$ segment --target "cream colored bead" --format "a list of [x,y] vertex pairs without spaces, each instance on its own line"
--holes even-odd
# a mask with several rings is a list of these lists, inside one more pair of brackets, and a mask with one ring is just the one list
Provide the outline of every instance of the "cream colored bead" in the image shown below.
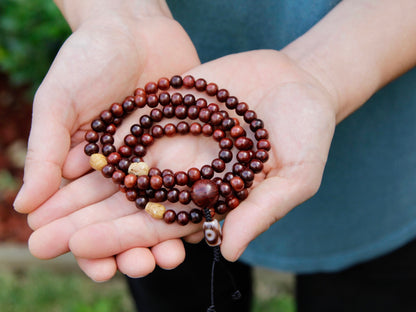
[[162,219],[166,210],[165,206],[159,203],[149,202],[146,204],[145,211],[148,213],[154,218],[158,219]]
[[145,162],[134,162],[132,163],[131,163],[128,169],[128,173],[138,175],[136,176],[147,175],[148,173],[150,168],[149,167]]
[[101,171],[103,167],[107,165],[107,161],[106,157],[102,154],[98,153],[95,153],[91,155],[89,161],[91,167],[96,170]]

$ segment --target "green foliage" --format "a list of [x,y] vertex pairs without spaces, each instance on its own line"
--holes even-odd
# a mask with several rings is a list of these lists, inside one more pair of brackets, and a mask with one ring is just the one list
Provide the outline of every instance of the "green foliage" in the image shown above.
[[75,273],[52,273],[52,271],[40,269],[30,269],[23,272],[12,272],[4,270],[0,271],[0,310],[3,312],[29,312],[33,311],[80,312],[93,312],[134,311],[133,305],[130,298],[125,285],[124,280],[120,279],[106,283],[98,284],[93,282],[83,275]]
[[296,312],[296,304],[294,299],[291,294],[281,294],[281,295],[267,299],[262,300],[258,298],[255,298],[253,308],[253,312]]
[[0,0],[0,71],[7,73],[13,84],[20,85],[24,84],[31,85],[34,89],[38,86],[45,75],[59,48],[70,33],[69,27],[56,6],[52,0]]

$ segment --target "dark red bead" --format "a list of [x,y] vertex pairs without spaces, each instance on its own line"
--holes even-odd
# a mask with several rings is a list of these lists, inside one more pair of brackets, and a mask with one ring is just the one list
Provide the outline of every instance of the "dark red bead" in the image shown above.
[[151,135],[155,138],[159,138],[163,137],[164,133],[164,131],[163,127],[159,125],[156,125],[152,127],[150,133],[151,131]]
[[115,170],[112,175],[112,181],[117,184],[122,184],[120,183],[124,182],[125,174],[123,171],[119,170]]
[[194,120],[198,118],[199,116],[200,108],[195,105],[193,105],[188,108],[188,117],[192,120]]
[[217,129],[212,133],[214,134],[212,134],[215,141],[219,142],[226,136],[224,131],[219,129]]
[[165,212],[163,217],[164,221],[168,224],[171,224],[176,221],[176,213],[172,210],[168,210],[166,211]]
[[211,111],[207,108],[201,108],[199,112],[199,113],[198,117],[200,121],[206,123],[210,121],[211,115]]
[[105,122],[100,119],[95,119],[97,120],[92,121],[91,126],[91,128],[95,131],[99,133],[100,132],[104,132],[106,128],[106,126]]
[[195,103],[195,98],[192,94],[188,94],[184,96],[183,100],[183,104],[189,107],[190,106],[194,105]]
[[204,98],[201,98],[197,99],[197,100],[195,105],[201,109],[202,108],[207,108],[207,104],[208,105],[206,100]]
[[156,190],[160,189],[163,185],[163,178],[160,176],[159,175],[155,175],[150,178],[150,185],[152,189]]
[[144,89],[147,94],[153,94],[157,92],[158,90],[158,85],[154,82],[149,82],[146,84]]
[[158,80],[158,84],[157,85],[160,90],[164,90],[164,91],[169,89],[170,87],[170,82],[168,78],[163,77]]
[[179,171],[175,173],[175,175],[176,183],[181,186],[187,185],[188,183],[188,176],[186,172],[182,171]]
[[217,185],[213,181],[204,179],[198,181],[193,184],[191,191],[191,196],[194,203],[198,206],[202,208],[206,208],[213,207],[218,200],[219,196],[219,191]]
[[102,147],[102,152],[104,156],[108,156],[110,154],[114,152],[116,152],[116,147],[114,145],[110,144],[107,144]]
[[178,189],[174,188],[170,190],[169,190],[167,194],[167,200],[172,203],[176,203],[179,199],[179,193],[180,193]]
[[147,151],[145,147],[146,146],[144,146],[140,144],[136,145],[133,149],[133,153],[137,156],[140,157],[144,157],[146,155]]
[[245,169],[245,166],[243,164],[236,162],[233,166],[233,174],[238,175]]
[[190,221],[195,224],[197,224],[201,222],[203,218],[203,214],[201,210],[194,208],[196,209],[192,209],[189,213]]
[[267,151],[262,149],[260,149],[255,152],[255,157],[259,160],[264,163],[265,162],[268,160],[269,156]]
[[240,102],[237,106],[235,110],[237,114],[237,115],[242,116],[245,114],[249,107],[248,106],[245,102]]
[[211,166],[215,172],[219,173],[224,171],[226,166],[224,161],[222,159],[218,158],[217,158],[212,161]]
[[219,187],[220,194],[224,197],[227,197],[231,195],[233,190],[230,184],[225,182],[222,182]]
[[219,112],[219,107],[218,105],[214,103],[210,103],[207,107],[207,108],[211,113],[218,112]]
[[252,158],[250,151],[242,150],[237,153],[236,157],[239,162],[243,164],[246,164],[250,162]]
[[138,138],[131,134],[128,135],[126,135],[124,139],[124,143],[129,146],[132,147],[136,146],[138,143]]
[[147,105],[152,108],[156,107],[159,103],[159,97],[155,94],[150,94],[149,96],[148,94],[147,101]]
[[195,80],[193,76],[189,75],[188,75],[183,78],[183,85],[184,87],[189,89],[194,87],[195,83]]
[[211,136],[213,134],[214,130],[212,126],[208,124],[204,124],[202,127],[202,134],[205,136]]
[[246,188],[241,191],[236,193],[236,197],[238,198],[240,202],[244,200],[248,197],[249,193],[247,189]]
[[111,164],[108,164],[104,166],[101,171],[104,177],[109,178],[111,178],[115,170],[115,166]]
[[144,196],[138,196],[135,201],[135,204],[137,208],[141,209],[145,209],[146,206],[148,202],[148,199]]
[[263,169],[263,162],[257,159],[254,159],[250,162],[249,167],[254,173],[258,173],[262,171]]
[[125,184],[127,188],[133,188],[136,184],[137,180],[137,176],[133,174],[129,174],[125,176],[124,181],[124,186]]
[[167,118],[171,118],[175,116],[175,110],[173,105],[171,104],[164,106],[163,109],[163,115]]
[[190,128],[188,123],[184,121],[177,123],[177,132],[182,135],[184,135],[188,133]]
[[193,167],[189,169],[187,173],[189,181],[189,182],[193,183],[201,179],[201,174],[199,169],[194,167]]
[[137,178],[137,183],[136,181],[137,187],[141,190],[145,190],[149,188],[150,186],[150,180],[149,176],[145,175],[142,175]]
[[212,113],[210,118],[210,122],[213,126],[217,126],[221,124],[224,118],[223,117],[219,112],[216,112]]
[[234,138],[237,138],[241,136],[246,136],[246,132],[243,127],[242,127],[238,125],[231,128],[230,132],[230,136]]
[[250,138],[244,137],[240,137],[236,139],[234,143],[236,148],[240,150],[248,150],[252,148],[253,146],[253,142]]
[[256,130],[261,129],[265,126],[264,125],[263,121],[259,119],[254,119],[256,120],[251,121],[250,126],[251,131],[255,132]]
[[174,175],[174,172],[170,169],[164,169],[161,174],[162,178],[163,177],[166,175]]
[[268,151],[271,149],[271,146],[269,141],[265,139],[262,139],[257,142],[257,147],[258,149],[262,149]]
[[179,224],[184,226],[185,225],[189,223],[189,217],[188,213],[184,211],[180,211],[177,215],[177,221]]
[[147,102],[147,96],[143,95],[137,95],[136,97],[135,95],[134,101],[136,105],[138,108],[142,108],[146,106]]
[[163,106],[165,106],[169,104],[170,102],[170,94],[166,92],[161,92],[159,95],[159,103]]
[[136,124],[135,124],[131,126],[130,131],[133,135],[137,137],[141,137],[141,136],[143,133],[143,129],[140,125]]
[[225,104],[228,109],[234,109],[236,108],[238,104],[238,100],[237,98],[233,96],[229,96],[226,100],[226,103]]
[[244,183],[243,179],[237,176],[236,176],[232,178],[230,182],[231,187],[237,192],[238,192],[244,189]]
[[124,113],[124,111],[122,105],[118,103],[113,103],[110,108],[111,113],[116,117],[122,117]]
[[154,139],[150,134],[146,133],[144,133],[141,137],[141,141],[144,146],[149,146],[153,144],[154,140]]
[[132,151],[131,147],[130,147],[126,145],[123,145],[119,147],[118,152],[122,157],[130,157],[132,155]]
[[229,209],[234,209],[238,206],[240,202],[237,197],[232,196],[226,199],[226,203]]
[[229,211],[228,207],[224,201],[218,201],[214,208],[215,208],[215,212],[219,214],[224,214]]
[[91,156],[91,155],[99,152],[99,146],[95,143],[91,143],[87,144],[84,148],[84,151],[86,155]]
[[170,137],[176,134],[177,130],[176,131],[176,126],[174,124],[170,123],[169,123],[164,126],[164,132],[166,135],[166,136]]
[[112,123],[114,119],[114,117],[112,113],[108,110],[105,110],[101,112],[100,117],[107,125]]
[[109,163],[114,165],[118,164],[121,159],[122,159],[120,154],[116,152],[114,152],[110,154],[107,157],[108,164]]
[[160,169],[153,167],[151,169],[150,167],[148,174],[150,177],[155,176],[162,176],[162,173]]
[[247,110],[244,114],[244,120],[248,123],[250,123],[257,118],[257,117],[256,113],[252,110]]
[[214,175],[214,171],[212,167],[208,165],[203,165],[200,171],[201,172],[201,176],[205,179],[211,179]]
[[190,191],[186,190],[181,190],[179,194],[179,202],[182,204],[186,205],[190,203],[191,199],[191,195]]
[[135,107],[135,102],[133,97],[128,97],[123,101],[122,105],[124,112],[129,113],[133,111],[134,111]]
[[109,134],[114,135],[117,129],[117,128],[115,124],[111,124],[107,126],[105,132]]
[[132,162],[127,159],[121,159],[118,164],[119,169],[125,171],[123,172],[127,172],[129,167],[131,163]]
[[254,180],[254,172],[250,169],[247,168],[245,169],[241,172],[240,176],[244,182],[250,182]]
[[223,129],[223,130],[228,131],[229,131],[235,126],[235,122],[234,118],[228,118],[230,117],[226,118],[222,121],[221,125]]
[[206,91],[208,95],[213,96],[215,96],[216,95],[218,91],[218,87],[217,84],[213,83],[209,83],[206,87]]
[[87,132],[86,130],[85,137],[84,135],[86,141],[90,143],[95,143],[99,140],[99,136],[98,133],[92,130],[88,130]]
[[223,178],[224,182],[230,183],[231,179],[234,178],[234,174],[231,172],[227,172],[224,176]]
[[269,138],[269,135],[267,130],[263,128],[256,130],[255,135],[256,140],[267,139]]
[[175,107],[175,114],[176,118],[181,119],[183,119],[187,118],[187,107],[184,105],[179,105]]
[[195,122],[190,125],[190,133],[194,135],[198,135],[201,134],[202,130],[202,126],[198,123]]
[[153,109],[152,109],[150,113],[150,118],[151,116],[152,121],[157,122],[161,121],[162,120],[164,115],[163,114],[162,110],[155,108]]
[[218,157],[221,159],[226,163],[228,163],[232,160],[233,156],[233,154],[231,150],[225,149],[221,149],[218,155]]
[[113,123],[116,127],[120,126],[122,122],[123,119],[120,117],[116,117],[115,119],[114,117]]
[[219,147],[222,149],[227,149],[229,150],[233,148],[233,141],[229,138],[222,138],[219,142]]
[[130,201],[134,201],[136,200],[138,195],[136,190],[132,189],[127,189],[126,192],[126,198]]
[[207,87],[207,83],[205,79],[201,78],[200,78],[195,81],[195,89],[200,92],[205,91],[206,87]]
[[177,106],[183,104],[183,98],[182,94],[178,93],[174,93],[173,95],[172,93],[171,99],[171,103],[175,106]]
[[143,96],[147,95],[146,94],[145,90],[142,88],[137,88],[136,90],[135,88],[134,95],[135,96],[139,96],[137,95]]
[[140,124],[142,128],[147,129],[151,127],[153,122],[150,116],[146,115],[142,115],[139,120]]
[[166,201],[167,197],[167,190],[162,188],[163,189],[160,189],[156,191],[155,190],[154,196],[154,200],[158,202],[162,202]]
[[100,139],[100,141],[103,145],[106,144],[112,144],[114,143],[114,139],[112,135],[108,134],[104,134]]
[[163,175],[162,179],[163,181],[163,185],[167,188],[173,188],[171,187],[175,186],[176,182],[174,175],[170,174],[165,174],[167,175]]
[[170,80],[170,84],[173,88],[178,89],[182,87],[183,83],[182,77],[178,75],[173,76]]
[[226,101],[229,96],[229,92],[225,89],[222,89],[218,90],[218,91],[216,95],[218,101],[221,102],[226,102]]

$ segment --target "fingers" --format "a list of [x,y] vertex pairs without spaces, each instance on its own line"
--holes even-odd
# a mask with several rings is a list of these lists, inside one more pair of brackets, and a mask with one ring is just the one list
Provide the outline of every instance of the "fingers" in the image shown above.
[[31,228],[35,230],[55,220],[68,215],[80,209],[102,201],[114,194],[117,190],[117,186],[109,180],[104,178],[100,172],[93,172],[68,184],[62,188],[42,205],[39,208],[28,215],[28,222]]
[[180,265],[185,259],[185,249],[183,243],[181,239],[172,239],[161,242],[150,249],[156,261],[156,264],[160,267],[168,270],[173,269]]
[[24,183],[15,201],[14,206],[17,212],[28,213],[34,210],[55,192],[59,188],[61,180],[61,169],[66,157],[70,143],[69,125],[74,121],[74,113],[70,106],[66,106],[65,110],[60,110],[56,102],[63,101],[60,99],[54,99],[53,95],[46,96],[42,90],[38,92],[35,101],[32,124],[28,147],[28,152],[25,163],[24,178]]
[[184,237],[184,240],[189,243],[194,244],[199,243],[203,238],[204,240],[204,232],[202,231],[198,231],[200,232],[193,233]]
[[126,275],[130,277],[135,278],[143,277],[150,273],[154,270],[156,263],[155,259],[151,251],[147,248],[138,248],[132,248],[121,253],[116,256],[116,261],[119,271]]
[[249,243],[266,230],[274,223],[283,217],[294,207],[298,205],[313,195],[317,190],[321,180],[324,164],[320,164],[295,165],[294,172],[288,176],[284,176],[285,172],[281,172],[282,175],[272,177],[265,180],[252,190],[248,198],[238,206],[238,208],[230,212],[224,222],[223,231],[223,240],[221,246],[221,251],[224,257],[229,261],[236,261],[247,247]]
[[79,266],[84,273],[93,280],[97,282],[102,282],[106,281],[110,279],[114,276],[117,271],[117,265],[114,257],[109,257],[101,259],[90,259],[76,258]]

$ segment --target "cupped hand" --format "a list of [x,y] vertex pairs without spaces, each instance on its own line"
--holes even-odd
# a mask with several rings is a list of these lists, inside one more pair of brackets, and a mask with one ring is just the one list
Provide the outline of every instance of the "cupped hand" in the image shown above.
[[[276,51],[254,51],[228,56],[197,67],[188,72],[196,78],[202,77],[227,89],[240,100],[248,103],[269,130],[271,146],[270,159],[265,165],[262,174],[258,175],[247,199],[228,214],[224,222],[221,250],[226,259],[233,261],[238,258],[250,242],[293,208],[313,195],[319,187],[335,125],[335,98],[318,81],[284,54]],[[169,254],[158,251],[158,244],[166,241],[183,248],[175,238],[187,236],[194,240],[200,239],[200,225],[182,226],[175,224],[169,226],[128,204],[122,193],[114,193],[112,182],[102,178],[97,172],[82,177],[63,188],[31,216],[31,223],[36,230],[30,239],[32,253],[40,257],[47,258],[56,256],[70,249],[76,256],[88,259],[107,259],[116,255],[116,262],[121,271],[130,270],[133,276],[150,272],[155,263],[173,267],[178,261],[170,261]],[[151,148],[149,158],[152,163],[160,168],[182,169],[200,165],[217,154],[217,147],[208,143],[208,138],[196,137],[179,137],[180,143],[172,144],[162,141]],[[135,258],[143,249],[151,246],[154,257]],[[172,163],[179,158],[180,164]],[[52,211],[58,205],[59,209]]]
[[[79,27],[68,39],[60,50],[48,73],[36,94],[34,102],[32,124],[25,167],[24,184],[15,202],[15,210],[24,213],[30,213],[41,207],[49,198],[53,199],[56,193],[63,184],[62,177],[73,180],[83,176],[89,169],[87,159],[83,152],[82,144],[84,133],[93,118],[101,111],[107,108],[109,103],[122,100],[124,96],[146,81],[165,75],[186,71],[199,64],[199,59],[191,41],[180,25],[169,16],[162,14],[146,17],[130,17],[114,14],[104,20],[98,16],[83,22]],[[62,203],[57,202],[51,213],[44,221],[54,217],[55,211],[62,213]],[[102,192],[108,196],[116,191],[113,187]],[[88,267],[92,261],[84,261],[82,267]],[[65,199],[70,203],[81,196]],[[104,266],[112,265],[112,261],[103,261]]]

